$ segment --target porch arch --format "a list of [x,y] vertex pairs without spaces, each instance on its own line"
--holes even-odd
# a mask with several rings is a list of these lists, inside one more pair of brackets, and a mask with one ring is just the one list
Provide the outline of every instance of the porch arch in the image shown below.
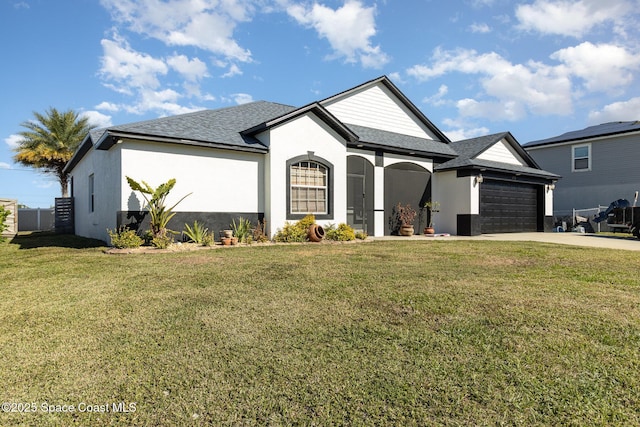
[[394,231],[392,218],[394,206],[400,203],[404,205],[408,204],[417,211],[418,215],[414,224],[414,229],[418,234],[426,225],[426,212],[421,208],[431,197],[431,172],[423,167],[413,163],[407,162],[399,162],[386,167],[384,171],[384,199],[385,235],[391,235]]

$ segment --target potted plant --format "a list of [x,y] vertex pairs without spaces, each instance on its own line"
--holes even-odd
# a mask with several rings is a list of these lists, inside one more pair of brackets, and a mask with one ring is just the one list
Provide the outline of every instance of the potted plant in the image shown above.
[[424,206],[428,212],[428,225],[424,229],[424,234],[435,234],[434,223],[434,219],[435,213],[439,212],[439,207],[440,203],[436,201],[427,201]]
[[415,210],[411,208],[410,204],[404,205],[398,203],[394,209],[394,218],[396,227],[400,235],[407,236],[412,236],[415,232],[413,223],[417,214]]

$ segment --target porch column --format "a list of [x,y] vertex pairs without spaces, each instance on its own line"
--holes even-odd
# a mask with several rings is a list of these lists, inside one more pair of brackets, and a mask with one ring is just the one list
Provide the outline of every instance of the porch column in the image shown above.
[[374,221],[375,229],[374,236],[384,236],[386,221],[384,209],[384,195],[385,197],[384,188],[384,162],[383,153],[376,153],[376,156],[374,170],[375,179],[374,180],[375,185],[374,194],[374,213],[375,223]]

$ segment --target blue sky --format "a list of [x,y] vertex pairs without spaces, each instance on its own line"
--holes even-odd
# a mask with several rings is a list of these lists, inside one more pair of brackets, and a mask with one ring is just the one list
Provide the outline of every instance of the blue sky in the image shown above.
[[453,141],[508,130],[522,143],[609,121],[640,120],[640,0],[448,0],[339,0],[0,0],[0,107],[0,198],[13,198],[30,207],[50,207],[60,192],[57,180],[15,164],[12,157],[21,123],[52,106],[60,110],[75,109],[102,127],[208,108],[215,109],[258,99],[300,106],[329,96],[385,74]]

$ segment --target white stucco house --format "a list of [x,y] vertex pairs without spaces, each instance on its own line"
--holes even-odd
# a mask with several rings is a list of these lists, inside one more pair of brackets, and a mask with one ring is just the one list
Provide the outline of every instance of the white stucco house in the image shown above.
[[[418,209],[431,199],[440,201],[440,210],[435,220],[438,233],[465,234],[550,230],[552,215],[552,184],[560,177],[540,169],[509,132],[455,143],[450,141],[385,75],[330,97],[301,107],[261,101],[217,110],[208,110],[94,130],[88,135],[66,167],[71,176],[76,234],[108,241],[107,230],[123,225],[138,227],[145,221],[144,200],[130,189],[125,177],[146,181],[154,187],[172,178],[178,180],[169,197],[168,204],[192,192],[176,209],[178,213],[168,226],[176,231],[197,219],[214,231],[227,229],[233,218],[266,219],[270,236],[285,224],[313,212],[319,224],[344,222],[373,236],[391,234],[390,219],[393,207],[400,201]],[[426,212],[414,226],[419,233],[426,221]]]

